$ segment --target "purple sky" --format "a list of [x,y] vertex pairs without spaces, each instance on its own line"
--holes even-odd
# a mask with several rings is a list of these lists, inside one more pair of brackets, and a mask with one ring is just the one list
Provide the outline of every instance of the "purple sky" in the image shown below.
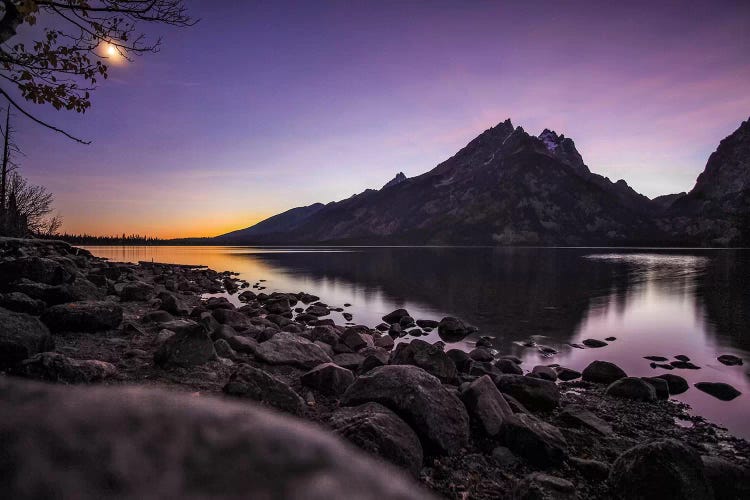
[[647,196],[689,190],[717,144],[750,115],[750,2],[452,1],[199,2],[186,2],[200,22],[194,28],[165,30],[162,52],[110,68],[110,79],[95,92],[92,109],[81,117],[38,107],[42,116],[94,142],[84,147],[18,118],[19,142],[25,153],[24,174],[54,191],[66,231],[105,234],[127,232],[164,236],[213,235],[248,225],[293,206],[341,199],[370,187],[379,187],[401,170],[409,177],[425,172],[457,151],[481,131],[508,118],[536,135],[546,126],[574,139],[589,168],[614,180],[622,178]]

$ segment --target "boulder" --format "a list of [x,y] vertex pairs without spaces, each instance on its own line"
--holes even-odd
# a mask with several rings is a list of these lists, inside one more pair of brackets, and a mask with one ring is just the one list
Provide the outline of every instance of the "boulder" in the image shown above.
[[451,358],[439,347],[419,339],[415,339],[409,343],[403,342],[397,345],[395,349],[391,354],[390,363],[394,365],[413,365],[421,368],[445,382],[453,382],[456,378],[457,372],[455,364]]
[[735,499],[750,498],[750,470],[744,469],[738,465],[723,458],[712,456],[701,456],[705,475],[711,486],[716,500],[733,500]]
[[70,282],[75,279],[75,275],[70,269],[58,262],[49,258],[33,257],[24,257],[11,260],[0,261],[0,288],[6,285],[21,279],[27,279],[31,281],[48,285],[58,285]]
[[560,393],[556,384],[550,381],[518,375],[511,375],[505,374],[495,377],[494,381],[499,390],[503,393],[507,393],[516,399],[527,408],[532,411],[552,411],[560,404]]
[[553,367],[542,365],[536,365],[532,370],[532,374],[536,375],[539,378],[546,380],[552,381],[556,381],[558,377],[557,373]]
[[164,322],[159,324],[160,328],[169,330],[176,333],[185,332],[189,332],[194,330],[201,329],[205,330],[202,325],[199,324],[194,321],[186,319],[175,319],[170,321]]
[[503,424],[501,433],[504,444],[517,455],[522,457],[535,466],[544,468],[559,465],[568,457],[567,442],[558,428],[532,415],[520,413],[506,419]]
[[290,301],[286,298],[278,298],[276,299],[268,300],[263,304],[263,308],[267,310],[271,314],[282,314],[289,313],[291,310]]
[[146,282],[136,281],[125,284],[122,288],[120,295],[121,300],[125,302],[130,301],[147,301],[153,297],[154,287]]
[[332,361],[330,357],[318,346],[311,341],[295,334],[284,332],[279,332],[270,339],[260,344],[255,352],[255,356],[267,363],[271,364],[292,365],[304,368],[312,368],[322,363],[328,363]]
[[376,347],[368,347],[358,351],[364,358],[359,368],[363,373],[377,367],[389,364],[389,353],[384,349]]
[[585,381],[606,384],[610,384],[619,379],[626,377],[627,375],[621,368],[614,364],[609,362],[596,360],[589,364],[582,372],[582,379]]
[[302,415],[306,407],[303,399],[285,382],[262,370],[247,364],[241,364],[232,374],[223,389],[224,393],[234,396],[251,399],[295,415]]
[[352,328],[347,328],[339,340],[353,350],[357,351],[365,347],[374,346],[373,340],[366,327],[350,327]]
[[485,375],[472,382],[462,393],[461,397],[471,418],[487,436],[494,437],[499,435],[503,422],[514,414],[512,410],[489,376]]
[[515,500],[572,500],[576,498],[576,490],[574,484],[565,479],[540,472],[535,472],[526,476],[516,484],[511,494],[511,498]]
[[657,399],[661,400],[665,400],[669,399],[670,394],[668,384],[664,379],[656,377],[642,377],[642,379],[653,387],[655,391]]
[[214,348],[218,357],[227,359],[234,360],[238,357],[236,352],[225,339],[219,339],[214,341]]
[[11,311],[35,315],[40,315],[46,306],[44,301],[32,298],[25,294],[20,292],[12,292],[4,294],[0,294],[0,308],[4,308]]
[[438,327],[439,323],[438,321],[434,320],[422,319],[418,319],[415,324],[421,328],[429,328],[433,329]]
[[454,317],[444,317],[438,325],[438,333],[441,339],[447,342],[456,342],[461,340],[467,336],[471,331],[461,320]]
[[609,482],[615,495],[622,500],[653,498],[663,500],[680,500],[689,498],[693,500],[709,500],[713,498],[711,487],[704,473],[703,464],[699,455],[691,448],[674,439],[665,439],[635,446],[622,454],[613,464],[609,477]]
[[[237,330],[245,330],[252,326],[251,320],[248,316],[237,310],[219,308],[213,310],[211,313],[218,323],[231,326]],[[273,328],[278,328],[277,325],[273,324]]]
[[470,352],[469,355],[471,359],[476,361],[483,362],[491,362],[495,359],[492,353],[489,348],[483,347],[477,347]]
[[388,335],[383,335],[382,337],[378,337],[374,339],[374,346],[382,348],[388,350],[392,350],[394,347],[394,342],[393,338]]
[[453,361],[455,365],[457,370],[462,373],[467,373],[470,369],[472,364],[472,360],[466,352],[458,349],[451,349],[446,352],[446,355]]
[[157,366],[168,366],[189,367],[203,364],[217,358],[217,356],[214,345],[209,336],[200,325],[196,325],[191,329],[184,329],[176,332],[165,340],[159,347],[154,354],[154,361]]
[[225,339],[230,347],[232,349],[237,352],[244,353],[255,354],[259,346],[258,342],[252,338],[243,336],[236,336],[230,337]]
[[42,352],[22,362],[19,371],[25,377],[55,382],[59,382],[72,384],[96,382],[114,376],[117,372],[116,367],[110,363],[97,360],[81,360],[73,359],[55,352]]
[[175,316],[186,316],[190,313],[187,308],[177,296],[167,292],[163,292],[159,294],[160,301],[161,299],[160,309],[166,311]]
[[149,311],[144,314],[141,319],[141,322],[146,323],[163,323],[174,320],[174,318],[171,314],[166,311],[160,310],[156,310],[152,311]]
[[92,302],[74,302],[56,305],[49,308],[42,314],[41,319],[52,332],[93,332],[116,329],[122,321],[123,311],[121,305],[107,301],[94,301]]
[[330,419],[329,424],[336,434],[345,438],[360,448],[398,466],[406,469],[413,475],[417,477],[422,466],[423,452],[419,439],[413,430],[393,412],[381,404],[370,402],[358,406],[340,408],[334,412]]
[[318,340],[326,343],[330,345],[334,345],[338,342],[341,335],[339,331],[335,326],[327,325],[320,325],[314,327],[311,332],[312,340]]
[[501,373],[515,375],[523,375],[523,370],[520,365],[512,360],[505,358],[500,358],[495,364],[495,366]]
[[656,400],[656,393],[655,389],[652,385],[640,378],[634,377],[625,377],[614,382],[608,386],[605,392],[606,395],[622,398],[648,402]]
[[562,381],[568,381],[578,379],[583,375],[581,373],[575,370],[569,368],[561,367],[556,367],[556,371],[558,379]]
[[410,316],[407,310],[403,309],[397,309],[383,316],[382,320],[389,325],[400,322],[401,318]]
[[666,381],[668,385],[669,393],[672,395],[677,395],[686,392],[689,388],[688,382],[684,378],[677,375],[669,374],[662,374],[655,377],[656,378],[660,378]]
[[591,430],[603,436],[610,436],[613,432],[612,427],[606,422],[582,406],[574,404],[570,404],[565,406],[559,414],[559,419],[566,424],[576,427]]
[[417,432],[423,445],[427,450],[441,454],[456,454],[467,445],[469,436],[469,418],[463,403],[453,394],[444,388],[438,379],[419,367],[406,365],[389,365],[374,369],[356,379],[343,396],[342,401],[344,405],[351,406],[373,401],[384,405],[399,415]]
[[0,308],[0,370],[6,370],[12,368],[22,361],[38,353],[54,349],[54,341],[48,329],[38,318],[21,313],[17,313]]
[[235,309],[235,307],[226,297],[222,296],[213,296],[215,297],[210,297],[203,302],[203,306],[208,310],[223,309]]
[[586,479],[598,482],[606,480],[611,470],[610,466],[606,463],[597,460],[578,458],[580,457],[570,457],[569,462]]
[[717,382],[700,382],[693,385],[698,389],[722,401],[730,401],[741,395],[741,392],[729,384]]
[[335,354],[332,359],[334,363],[342,367],[346,368],[350,370],[356,370],[361,364],[365,359],[363,355],[355,353],[342,353],[338,354]]
[[308,423],[266,410],[254,404],[141,387],[65,387],[8,379],[0,381],[0,434],[3,438],[3,459],[0,466],[5,498],[51,497],[88,499],[107,498],[276,498],[321,500],[334,498],[381,499],[424,499],[433,497],[403,471],[372,459],[328,432]]
[[743,365],[743,361],[740,357],[732,355],[721,355],[716,359],[723,364],[729,366],[734,366]]
[[354,381],[355,377],[351,371],[335,364],[332,362],[320,364],[301,376],[301,383],[305,386],[316,389],[325,394],[334,395],[342,394]]

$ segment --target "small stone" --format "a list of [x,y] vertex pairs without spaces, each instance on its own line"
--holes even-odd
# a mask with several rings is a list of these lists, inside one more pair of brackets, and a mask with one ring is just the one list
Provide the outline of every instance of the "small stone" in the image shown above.
[[609,345],[605,342],[600,340],[594,339],[586,339],[582,341],[582,344],[588,347],[593,348],[599,348]]
[[659,362],[668,361],[668,358],[661,356],[646,356],[643,358],[652,361]]
[[673,361],[669,363],[669,364],[675,368],[682,369],[688,369],[695,370],[700,369],[700,367],[688,361],[684,361],[680,360],[681,361]]
[[731,355],[721,355],[716,359],[723,364],[729,366],[734,366],[743,365],[743,360],[737,356]]

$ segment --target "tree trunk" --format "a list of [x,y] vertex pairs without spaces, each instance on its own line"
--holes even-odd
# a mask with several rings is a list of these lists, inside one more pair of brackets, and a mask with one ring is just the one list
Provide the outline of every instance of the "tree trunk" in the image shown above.
[[6,110],[6,121],[4,135],[4,146],[2,164],[0,171],[0,235],[5,233],[7,219],[6,215],[7,199],[7,180],[9,157],[10,154],[9,149],[9,142],[10,134],[9,123],[10,103]]

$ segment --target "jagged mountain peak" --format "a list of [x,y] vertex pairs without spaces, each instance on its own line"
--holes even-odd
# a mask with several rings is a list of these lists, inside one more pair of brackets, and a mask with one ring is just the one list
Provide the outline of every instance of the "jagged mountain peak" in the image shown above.
[[744,122],[731,134],[722,140],[716,150],[710,155],[704,171],[698,176],[695,187],[689,194],[693,197],[711,199],[717,199],[735,193],[750,190],[750,118]]
[[386,183],[381,189],[385,189],[395,185],[399,184],[407,179],[407,178],[403,172],[398,172],[395,177]]

